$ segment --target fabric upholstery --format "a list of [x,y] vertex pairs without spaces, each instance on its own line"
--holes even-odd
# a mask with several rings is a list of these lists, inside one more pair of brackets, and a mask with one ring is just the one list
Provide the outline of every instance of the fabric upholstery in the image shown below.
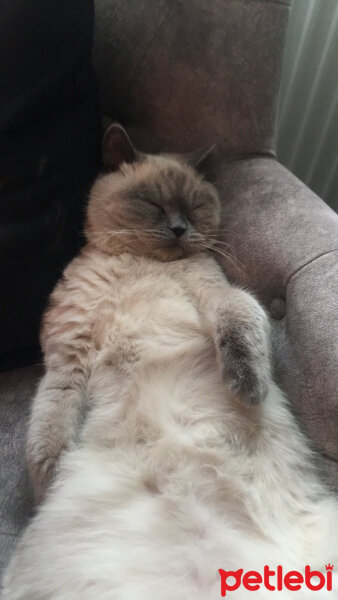
[[32,511],[33,504],[31,490],[27,473],[24,448],[27,419],[31,399],[35,391],[37,383],[42,374],[42,367],[37,365],[0,374],[0,573],[8,558],[9,554],[18,534]]
[[96,0],[96,34],[94,38],[94,65],[99,78],[103,113],[125,124],[140,141],[144,150],[191,150],[201,145],[217,142],[221,154],[270,153],[274,145],[274,125],[284,39],[288,15],[288,2],[268,0],[191,0],[187,2],[180,0]]

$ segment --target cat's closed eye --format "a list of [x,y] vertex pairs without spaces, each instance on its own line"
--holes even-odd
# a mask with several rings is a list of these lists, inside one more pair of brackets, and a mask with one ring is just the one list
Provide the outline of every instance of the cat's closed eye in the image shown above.
[[142,201],[147,204],[151,206],[152,206],[157,209],[163,214],[165,213],[164,209],[160,205],[155,202],[148,199],[142,198]]

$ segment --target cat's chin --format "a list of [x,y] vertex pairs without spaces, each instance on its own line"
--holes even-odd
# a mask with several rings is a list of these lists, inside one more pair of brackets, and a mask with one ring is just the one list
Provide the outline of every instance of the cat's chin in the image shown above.
[[156,248],[151,251],[146,253],[148,257],[164,262],[168,262],[181,259],[186,258],[194,254],[194,250],[192,246],[188,244],[176,244],[165,247]]
[[164,249],[158,250],[148,254],[148,257],[158,260],[162,262],[168,262],[181,259],[186,257],[189,254],[183,250],[185,249],[179,248],[174,249],[170,248],[171,249]]
[[108,244],[99,243],[95,240],[88,240],[89,244],[94,246],[102,252],[113,255],[130,254],[137,256],[143,256],[150,259],[154,259],[163,262],[169,262],[185,258],[195,253],[194,249],[186,244],[186,246],[180,245],[173,245],[164,247],[148,248],[140,246],[132,248],[134,247],[123,246],[111,248]]

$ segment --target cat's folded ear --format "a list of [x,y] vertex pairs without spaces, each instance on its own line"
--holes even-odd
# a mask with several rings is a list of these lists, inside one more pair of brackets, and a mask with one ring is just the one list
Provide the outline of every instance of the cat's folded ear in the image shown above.
[[104,135],[102,145],[102,155],[104,166],[111,171],[116,171],[122,163],[131,163],[135,162],[139,159],[140,155],[133,145],[125,129],[119,123],[114,123],[109,126]]
[[210,146],[205,146],[192,152],[183,154],[181,155],[182,159],[195,168],[201,167],[206,160],[213,152],[216,146],[214,143]]
[[187,153],[183,153],[176,155],[178,159],[190,165],[196,170],[204,175],[208,175],[209,167],[209,159],[217,145],[214,144],[210,146],[205,146],[194,151]]

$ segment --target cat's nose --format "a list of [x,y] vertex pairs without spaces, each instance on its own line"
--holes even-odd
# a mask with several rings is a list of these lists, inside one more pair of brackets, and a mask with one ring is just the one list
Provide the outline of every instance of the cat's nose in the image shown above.
[[186,232],[187,228],[185,224],[181,224],[179,225],[172,226],[170,227],[171,231],[175,234],[175,236],[179,238],[180,237]]
[[187,230],[187,224],[184,218],[180,215],[173,215],[171,219],[170,220],[169,229],[174,233],[177,238],[181,237]]

